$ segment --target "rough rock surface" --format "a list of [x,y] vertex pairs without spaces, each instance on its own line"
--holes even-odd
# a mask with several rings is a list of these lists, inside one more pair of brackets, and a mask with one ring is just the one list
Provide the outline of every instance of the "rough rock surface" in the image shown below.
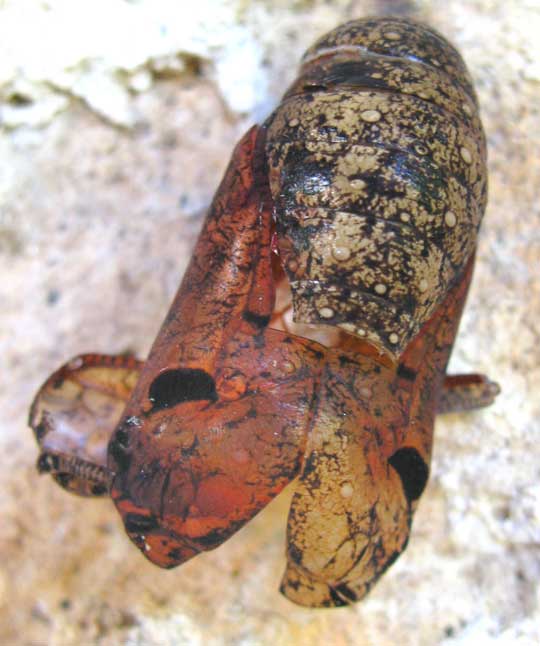
[[[531,0],[295,1],[198,0],[196,12],[185,13],[176,2],[106,0],[87,4],[81,0],[7,0],[0,4],[0,107],[3,132],[0,141],[0,331],[4,357],[0,373],[2,468],[0,475],[0,642],[4,644],[239,644],[434,645],[531,645],[540,643],[540,212],[537,193],[540,182],[540,6]],[[431,481],[419,508],[409,549],[362,604],[346,609],[313,612],[293,606],[277,593],[283,558],[287,495],[282,496],[228,543],[174,571],[161,571],[144,561],[125,536],[111,503],[72,498],[35,472],[36,446],[26,423],[27,408],[38,385],[61,362],[82,351],[146,353],[183,272],[201,220],[199,216],[213,193],[236,139],[249,124],[269,112],[294,74],[294,63],[317,36],[349,18],[385,12],[425,19],[452,40],[462,52],[476,82],[489,146],[490,198],[479,247],[476,274],[452,363],[454,370],[484,371],[501,383],[503,391],[493,408],[472,414],[447,416],[438,421]]]

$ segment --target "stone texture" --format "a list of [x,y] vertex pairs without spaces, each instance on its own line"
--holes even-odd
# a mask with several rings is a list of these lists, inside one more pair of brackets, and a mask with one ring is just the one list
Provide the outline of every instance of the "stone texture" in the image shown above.
[[[8,644],[336,644],[387,645],[537,644],[540,639],[540,449],[540,210],[537,195],[540,178],[540,53],[539,49],[540,7],[533,1],[472,0],[398,1],[199,2],[196,20],[166,2],[107,2],[106,39],[97,27],[85,48],[62,49],[60,39],[76,41],[74,23],[66,19],[67,2],[7,1],[0,5],[4,52],[0,72],[3,132],[0,142],[0,329],[4,358],[0,373],[2,468],[0,476],[0,642]],[[351,609],[311,611],[295,607],[276,593],[282,569],[287,495],[282,496],[228,543],[174,571],[161,571],[146,563],[129,543],[111,503],[72,498],[35,472],[36,447],[26,424],[27,409],[39,383],[64,360],[82,351],[146,353],[182,274],[201,221],[199,215],[211,197],[237,138],[248,125],[269,111],[294,75],[294,63],[316,37],[346,19],[390,10],[426,20],[452,40],[461,51],[475,79],[488,141],[491,196],[479,246],[476,274],[452,363],[454,370],[481,370],[501,382],[503,391],[494,407],[479,413],[441,417],[437,428],[432,477],[417,514],[409,549],[364,602]],[[34,74],[6,63],[20,58],[22,50],[39,63],[42,32],[29,30],[42,20],[53,26],[57,66]],[[97,46],[128,33],[138,11],[147,18],[153,44],[140,37],[141,51],[129,48],[130,58]],[[155,35],[154,26],[177,25],[165,43]],[[104,4],[96,1],[95,13],[105,21]]]

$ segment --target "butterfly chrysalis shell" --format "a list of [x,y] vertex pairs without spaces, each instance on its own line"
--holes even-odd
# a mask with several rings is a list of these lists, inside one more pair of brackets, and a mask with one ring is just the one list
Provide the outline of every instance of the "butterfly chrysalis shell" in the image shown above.
[[[56,371],[37,393],[29,419],[40,447],[38,471],[50,474],[64,489],[86,496],[110,495],[122,517],[128,536],[149,561],[169,569],[225,542],[296,478],[287,527],[287,566],[280,590],[292,601],[308,607],[342,606],[363,598],[407,545],[413,515],[428,478],[435,414],[489,405],[499,389],[482,374],[445,375],[471,276],[477,232],[486,202],[485,142],[472,83],[458,53],[438,34],[424,25],[392,19],[358,20],[335,29],[306,52],[300,76],[264,125],[251,127],[237,145],[209,212],[184,278],[145,363],[126,356],[82,355]],[[289,295],[275,251],[272,220],[276,222],[278,253],[290,281],[296,322],[324,325],[336,335],[328,344],[289,329],[290,303],[276,304],[276,288]]]
[[293,293],[294,318],[297,322],[336,325],[370,342],[397,359],[459,278],[474,247],[487,196],[485,139],[478,114],[478,104],[469,74],[458,52],[435,31],[424,25],[393,19],[368,19],[342,25],[319,40],[305,55],[299,76],[269,120],[266,146],[279,247]]

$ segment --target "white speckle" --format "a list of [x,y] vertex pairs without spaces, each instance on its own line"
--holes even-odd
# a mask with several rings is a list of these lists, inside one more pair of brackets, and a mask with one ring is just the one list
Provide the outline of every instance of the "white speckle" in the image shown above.
[[366,110],[362,112],[361,112],[360,116],[362,120],[363,120],[370,123],[376,122],[381,119],[381,113],[377,110]]
[[473,111],[469,104],[465,103],[463,103],[462,106],[463,112],[469,116],[472,116],[473,112]]
[[340,489],[340,493],[343,498],[351,498],[354,492],[353,486],[349,483],[344,483]]
[[363,337],[367,334],[365,329],[361,328],[357,328],[356,330],[356,334],[359,336]]
[[410,220],[410,214],[406,212],[402,212],[401,214],[400,212],[400,218],[402,221],[403,222],[409,222]]
[[472,163],[472,156],[470,151],[465,147],[461,147],[460,152],[462,158],[464,162],[468,165]]
[[457,221],[457,219],[455,215],[451,210],[447,211],[444,217],[445,217],[445,221],[446,225],[452,228],[456,225]]
[[363,180],[358,178],[356,179],[351,179],[349,183],[352,188],[358,190],[360,190],[366,187],[366,182]]
[[386,293],[387,289],[387,287],[383,284],[381,283],[377,283],[379,284],[376,284],[374,289],[377,294],[382,295]]
[[395,333],[391,333],[388,338],[389,338],[389,342],[394,345],[398,343],[399,339],[398,335]]
[[351,255],[351,251],[349,247],[339,245],[341,246],[334,246],[332,249],[332,254],[335,259],[339,261],[345,261],[349,259]]
[[401,39],[401,35],[399,33],[391,31],[384,33],[384,37],[389,40],[399,40]]
[[419,289],[421,292],[425,292],[428,288],[428,282],[426,279],[422,279],[419,284]]
[[144,549],[147,553],[148,552],[151,550],[151,547],[145,540],[144,545]]
[[155,430],[155,434],[159,436],[160,435],[167,429],[168,425],[168,423],[166,422],[162,422]]
[[329,319],[333,317],[335,313],[333,309],[329,307],[323,307],[319,310],[319,314],[321,318]]
[[290,361],[284,361],[282,365],[282,368],[285,373],[290,374],[294,372],[295,368],[294,364]]

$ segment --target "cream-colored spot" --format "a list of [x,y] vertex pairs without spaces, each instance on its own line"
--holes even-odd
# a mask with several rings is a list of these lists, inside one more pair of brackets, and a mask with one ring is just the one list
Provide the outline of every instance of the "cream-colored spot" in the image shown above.
[[410,214],[406,212],[402,212],[401,214],[400,212],[400,218],[402,221],[403,222],[409,222],[410,220]]
[[428,283],[426,279],[422,279],[419,284],[419,288],[420,292],[425,292],[428,288]]
[[460,152],[461,156],[463,160],[466,164],[471,164],[472,162],[472,156],[470,151],[465,147],[461,147]]
[[381,114],[378,110],[366,110],[360,113],[361,120],[371,123],[376,122],[380,120],[382,115]]
[[340,493],[343,498],[351,498],[354,492],[353,486],[349,483],[344,483],[340,489]]
[[284,372],[288,374],[294,373],[295,369],[295,368],[294,364],[290,361],[284,361],[282,367]]
[[420,155],[426,155],[429,151],[427,147],[422,144],[417,144],[415,147],[415,151]]
[[419,91],[418,93],[417,91],[417,96],[422,99],[426,100],[429,98],[429,94],[427,92],[423,91]]
[[401,35],[400,34],[396,32],[391,31],[389,32],[385,32],[384,36],[389,40],[399,40],[401,39]]
[[339,327],[345,331],[351,333],[355,333],[356,329],[355,325],[354,324],[345,322],[340,324],[339,323]]
[[445,217],[445,222],[447,226],[451,227],[451,228],[455,226],[457,222],[457,219],[455,215],[452,211],[447,211],[444,217]]
[[431,59],[431,62],[434,66],[439,67],[441,66],[441,63],[436,59]]
[[336,260],[341,261],[345,261],[349,259],[351,255],[351,251],[349,247],[345,246],[336,246],[338,245],[332,247],[332,255]]
[[289,120],[288,125],[291,127],[295,127],[299,125],[299,120],[295,118]]
[[145,540],[144,545],[144,550],[148,552],[149,551],[151,550],[151,547]]
[[360,387],[359,392],[360,396],[365,399],[370,399],[372,396],[372,392],[370,388],[366,387]]
[[361,328],[357,328],[356,330],[356,334],[361,337],[363,337],[367,334],[365,329]]
[[[358,177],[359,174],[375,170],[379,167],[380,163],[379,158],[379,154],[376,150],[372,149],[368,152],[367,150],[361,154],[355,151],[351,152],[339,157],[337,168],[339,175],[345,176],[345,180],[349,183],[351,177]],[[362,186],[366,186],[364,180],[359,180],[363,182]]]
[[363,180],[358,178],[357,179],[353,179],[349,181],[349,185],[355,190],[361,190],[365,188],[367,183]]
[[321,318],[329,319],[333,317],[335,313],[333,309],[329,307],[323,307],[319,310],[319,314]]
[[381,283],[377,283],[379,284],[376,284],[374,289],[377,294],[382,295],[386,293],[387,289],[387,287],[383,284]]
[[397,344],[399,340],[399,338],[397,334],[395,333],[391,333],[389,336],[389,342],[392,344]]
[[382,78],[382,74],[377,72],[378,73],[373,73],[371,76],[371,78],[377,79],[381,79]]
[[463,111],[469,116],[472,116],[473,112],[473,111],[469,104],[465,103],[463,103],[462,106]]
[[345,175],[338,175],[334,178],[333,185],[333,189],[337,191],[341,194],[343,198],[346,196],[352,196],[356,199],[365,197],[365,189],[366,183],[360,179],[350,179],[350,177]]

